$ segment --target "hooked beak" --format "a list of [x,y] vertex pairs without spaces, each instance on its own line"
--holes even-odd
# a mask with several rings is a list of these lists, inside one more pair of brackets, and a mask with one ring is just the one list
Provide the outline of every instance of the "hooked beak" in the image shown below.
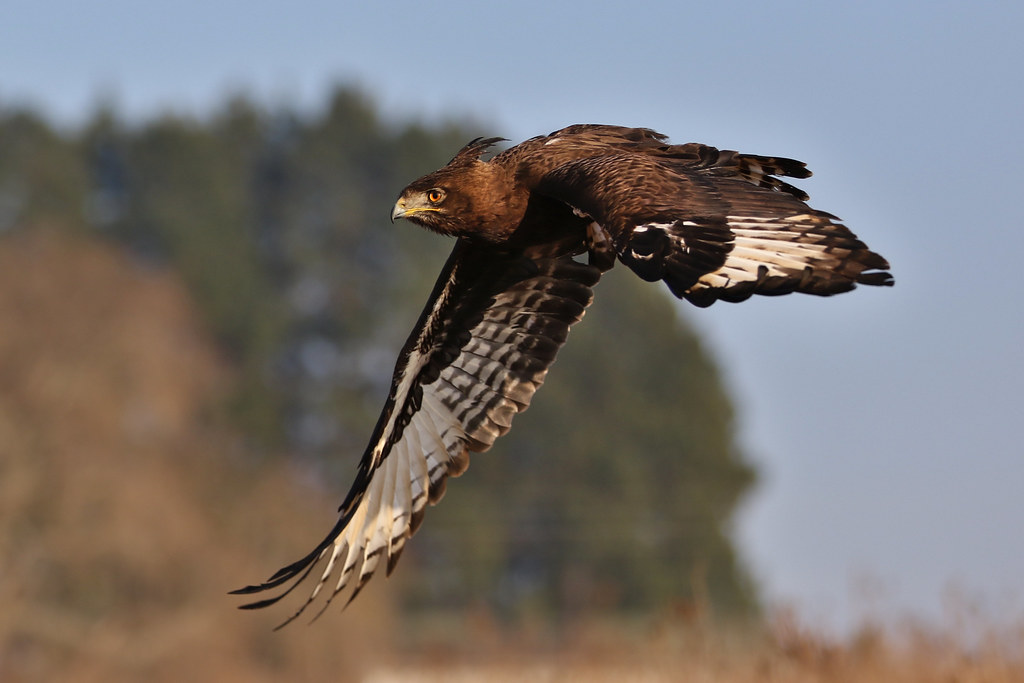
[[407,212],[406,204],[404,199],[399,199],[393,208],[391,215],[391,222],[393,223],[397,219],[405,217],[408,211]]
[[392,223],[399,218],[409,218],[415,214],[426,212],[437,212],[440,210],[435,207],[421,205],[414,196],[410,206],[406,197],[402,197],[396,203],[392,211],[391,216]]

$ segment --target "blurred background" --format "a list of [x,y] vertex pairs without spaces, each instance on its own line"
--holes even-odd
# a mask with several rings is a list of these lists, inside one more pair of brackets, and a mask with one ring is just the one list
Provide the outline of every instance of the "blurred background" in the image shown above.
[[[612,639],[625,654],[657,645],[666,671],[692,646],[694,626],[775,623],[777,652],[819,654],[872,628],[947,624],[976,647],[980,631],[1020,629],[1024,603],[1024,453],[1015,428],[1024,415],[1018,188],[1024,169],[1023,8],[1008,3],[864,2],[842,7],[799,3],[393,3],[359,6],[321,2],[33,3],[14,1],[0,26],[0,601],[0,680],[219,677],[224,680],[359,678],[416,659],[434,665],[498,660],[512,641],[553,655],[588,637],[587,658]],[[451,244],[387,218],[397,192],[479,134],[520,140],[578,122],[648,126],[683,141],[805,160],[816,176],[801,183],[815,207],[834,213],[892,263],[897,287],[822,299],[794,296],[693,310],[623,272],[611,272],[533,405],[511,433],[448,487],[389,581],[373,581],[349,610],[331,609],[317,625],[269,632],[292,608],[242,614],[226,591],[261,580],[309,550],[328,531],[386,394],[394,361]]]

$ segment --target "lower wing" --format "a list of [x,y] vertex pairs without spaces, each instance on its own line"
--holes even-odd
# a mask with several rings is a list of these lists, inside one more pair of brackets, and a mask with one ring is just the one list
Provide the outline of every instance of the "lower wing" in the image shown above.
[[292,584],[276,596],[241,606],[247,610],[274,605],[325,562],[309,597],[281,627],[300,615],[337,573],[324,607],[348,585],[354,585],[350,602],[384,561],[390,575],[407,541],[420,525],[427,503],[436,503],[443,495],[447,477],[460,475],[468,467],[469,451],[485,451],[510,428],[513,416],[526,409],[568,333],[570,326],[582,318],[600,274],[596,268],[576,262],[569,253],[505,253],[459,239],[441,274],[422,315],[400,354],[388,398],[334,528],[310,554],[277,572],[268,581],[233,592],[248,595]]

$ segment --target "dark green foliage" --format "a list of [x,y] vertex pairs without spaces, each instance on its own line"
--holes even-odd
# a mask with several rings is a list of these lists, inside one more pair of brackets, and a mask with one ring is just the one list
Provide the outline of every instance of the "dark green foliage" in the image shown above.
[[[328,486],[344,491],[385,397],[398,348],[411,328],[452,242],[387,218],[396,195],[409,181],[445,163],[464,142],[484,131],[470,125],[387,124],[359,92],[338,88],[321,114],[271,113],[237,98],[208,121],[167,117],[130,128],[104,110],[79,134],[58,134],[32,114],[0,110],[0,229],[46,222],[85,228],[118,240],[144,259],[169,264],[185,277],[212,330],[240,372],[231,412],[255,444],[295,452],[328,474]],[[512,615],[533,611],[570,615],[596,610],[636,611],[709,601],[721,610],[744,614],[755,607],[753,591],[727,536],[730,514],[754,478],[733,444],[732,411],[713,365],[665,292],[617,268],[598,286],[596,303],[573,333],[532,406],[490,453],[475,455],[467,477],[450,482],[447,496],[409,546],[403,577],[409,607],[437,609],[489,603]],[[314,542],[329,524],[322,529],[295,530]]]
[[83,199],[88,187],[88,170],[76,142],[62,137],[37,116],[27,111],[9,111],[0,107],[0,232],[27,220],[37,223],[60,223],[66,227],[77,228],[82,224]]

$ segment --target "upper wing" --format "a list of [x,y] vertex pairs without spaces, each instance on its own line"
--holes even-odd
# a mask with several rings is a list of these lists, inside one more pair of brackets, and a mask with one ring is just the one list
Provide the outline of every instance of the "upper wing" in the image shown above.
[[468,451],[483,451],[508,430],[515,413],[525,410],[566,338],[569,327],[583,316],[600,273],[595,268],[575,262],[569,254],[507,254],[459,239],[398,361],[389,397],[359,467],[355,481],[340,508],[340,519],[330,533],[309,555],[277,572],[267,582],[235,591],[244,594],[268,590],[296,579],[281,595],[241,606],[248,609],[271,605],[293,590],[324,557],[328,559],[309,598],[284,624],[296,618],[315,598],[338,567],[338,577],[327,603],[359,573],[350,601],[374,573],[383,557],[389,574],[408,539],[416,531],[428,502],[435,503],[443,496],[447,475],[458,476],[468,467]]
[[811,175],[800,161],[723,152],[703,145],[687,144],[642,153],[618,152],[572,161],[548,172],[538,184],[536,191],[568,203],[578,213],[591,217],[590,238],[592,251],[605,245],[613,252],[596,263],[616,257],[647,281],[664,280],[675,295],[705,307],[716,300],[741,301],[754,294],[784,294],[796,291],[827,296],[852,289],[856,284],[892,285],[886,260],[871,250],[833,215],[808,207],[805,193],[781,180],[777,176],[806,177]]

